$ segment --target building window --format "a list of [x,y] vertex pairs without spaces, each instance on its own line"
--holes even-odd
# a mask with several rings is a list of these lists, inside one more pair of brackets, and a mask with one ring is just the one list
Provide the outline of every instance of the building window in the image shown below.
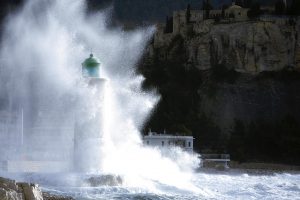
[[188,142],[188,147],[191,147],[191,142]]
[[164,146],[164,141],[162,141],[162,146]]
[[147,141],[147,145],[149,145],[149,141]]

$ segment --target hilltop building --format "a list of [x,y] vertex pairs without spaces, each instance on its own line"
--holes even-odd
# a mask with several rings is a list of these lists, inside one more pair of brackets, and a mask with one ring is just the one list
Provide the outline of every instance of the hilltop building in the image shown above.
[[207,33],[211,28],[211,26],[218,24],[231,24],[252,21],[271,21],[278,24],[284,25],[290,23],[289,18],[282,16],[278,17],[273,15],[275,12],[275,6],[262,6],[260,9],[263,14],[259,17],[254,19],[249,18],[248,13],[250,10],[250,8],[246,8],[241,5],[248,5],[243,1],[238,1],[234,0],[230,6],[223,6],[222,9],[212,9],[212,7],[205,7],[205,4],[202,10],[192,10],[189,5],[185,10],[174,11],[172,17],[168,17],[166,24],[161,23],[157,25],[157,31],[154,37],[154,47],[158,47],[167,44],[171,41],[174,36],[179,35],[185,36],[193,34],[200,34]]
[[249,19],[247,15],[249,8],[244,8],[238,5],[233,1],[231,6],[227,8],[214,10],[215,9],[197,10],[192,10],[188,9],[179,11],[174,11],[173,16],[173,31],[171,31],[175,34],[181,33],[182,30],[185,26],[193,24],[197,26],[197,24],[202,23],[206,20],[221,20],[224,22],[232,22],[245,21]]
[[162,134],[150,131],[149,131],[148,135],[144,136],[143,137],[143,143],[146,145],[162,148],[175,147],[179,147],[189,152],[193,152],[193,142],[194,138],[191,136],[180,136],[172,135],[164,133]]

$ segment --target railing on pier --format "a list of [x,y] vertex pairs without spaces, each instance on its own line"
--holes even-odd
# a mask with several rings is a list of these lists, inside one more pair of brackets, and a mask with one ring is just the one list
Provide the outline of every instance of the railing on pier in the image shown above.
[[228,164],[230,161],[230,155],[228,154],[201,154],[202,161],[203,161],[201,166],[207,168],[212,168],[225,169],[229,168]]
[[228,154],[201,154],[201,158],[204,160],[219,161],[230,161],[230,155]]

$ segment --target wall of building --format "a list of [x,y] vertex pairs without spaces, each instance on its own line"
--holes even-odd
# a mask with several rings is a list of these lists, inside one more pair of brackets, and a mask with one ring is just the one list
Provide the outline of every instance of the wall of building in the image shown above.
[[193,151],[193,138],[189,137],[184,138],[182,137],[178,137],[178,138],[170,136],[166,137],[161,136],[161,137],[156,136],[150,137],[152,136],[147,136],[142,140],[144,140],[144,144],[147,145],[161,148],[166,147],[178,146],[188,151]]
[[[187,23],[187,10],[173,11],[173,33],[165,33],[165,29],[166,25],[164,24],[157,24],[157,31],[154,37],[154,46],[159,47],[169,43],[172,39],[174,35],[178,35],[179,34],[183,35],[183,36],[187,34],[188,30],[191,26],[194,33],[199,33],[208,32],[207,28],[208,28],[207,24],[211,24],[217,18],[221,19],[226,22],[230,19],[231,22],[238,21],[244,21],[248,20],[247,14],[249,9],[238,7],[233,6],[226,10],[225,11],[225,16],[222,16],[222,10],[210,10],[209,15],[209,19],[205,19],[205,10],[190,10],[190,19]],[[234,18],[230,18],[231,15],[235,16]],[[208,20],[208,23],[205,22]]]
[[190,20],[192,23],[199,22],[204,20],[204,11],[202,10],[191,10],[191,15]]
[[241,8],[228,8],[230,9],[225,10],[225,16],[226,18],[230,18],[230,16],[234,16],[233,19],[235,21],[245,21],[249,19],[248,17],[248,13],[249,9]]
[[175,34],[179,34],[180,32],[184,27],[186,23],[186,11],[184,10],[180,11],[174,11],[173,16],[173,33]]

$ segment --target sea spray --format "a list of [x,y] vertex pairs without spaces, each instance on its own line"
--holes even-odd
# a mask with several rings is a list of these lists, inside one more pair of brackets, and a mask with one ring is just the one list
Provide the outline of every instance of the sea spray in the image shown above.
[[[76,0],[28,0],[22,9],[8,17],[5,24],[0,55],[2,59],[1,86],[2,95],[8,95],[8,111],[23,109],[25,113],[24,144],[20,152],[10,152],[10,157],[18,157],[21,161],[26,159],[44,161],[49,159],[63,161],[68,166],[73,164],[72,150],[74,146],[73,142],[74,138],[72,128],[76,120],[74,116],[75,111],[84,108],[89,115],[83,115],[87,118],[93,116],[96,109],[103,109],[104,115],[103,131],[100,151],[92,152],[81,152],[85,154],[99,154],[99,167],[96,171],[103,174],[115,174],[124,177],[124,185],[159,191],[159,186],[164,185],[190,191],[199,191],[191,182],[194,168],[198,167],[199,161],[196,154],[192,155],[177,149],[170,149],[167,154],[158,149],[143,146],[140,131],[149,115],[159,100],[159,96],[155,91],[146,93],[140,88],[144,77],[136,75],[135,67],[154,31],[153,27],[144,28],[126,32],[118,27],[108,27],[110,13],[111,9],[91,14],[85,14],[87,10],[84,1]],[[84,84],[81,75],[81,64],[91,50],[102,61],[101,72],[107,81],[103,105],[98,105],[92,90]],[[68,174],[72,172],[72,167],[69,168]]]

